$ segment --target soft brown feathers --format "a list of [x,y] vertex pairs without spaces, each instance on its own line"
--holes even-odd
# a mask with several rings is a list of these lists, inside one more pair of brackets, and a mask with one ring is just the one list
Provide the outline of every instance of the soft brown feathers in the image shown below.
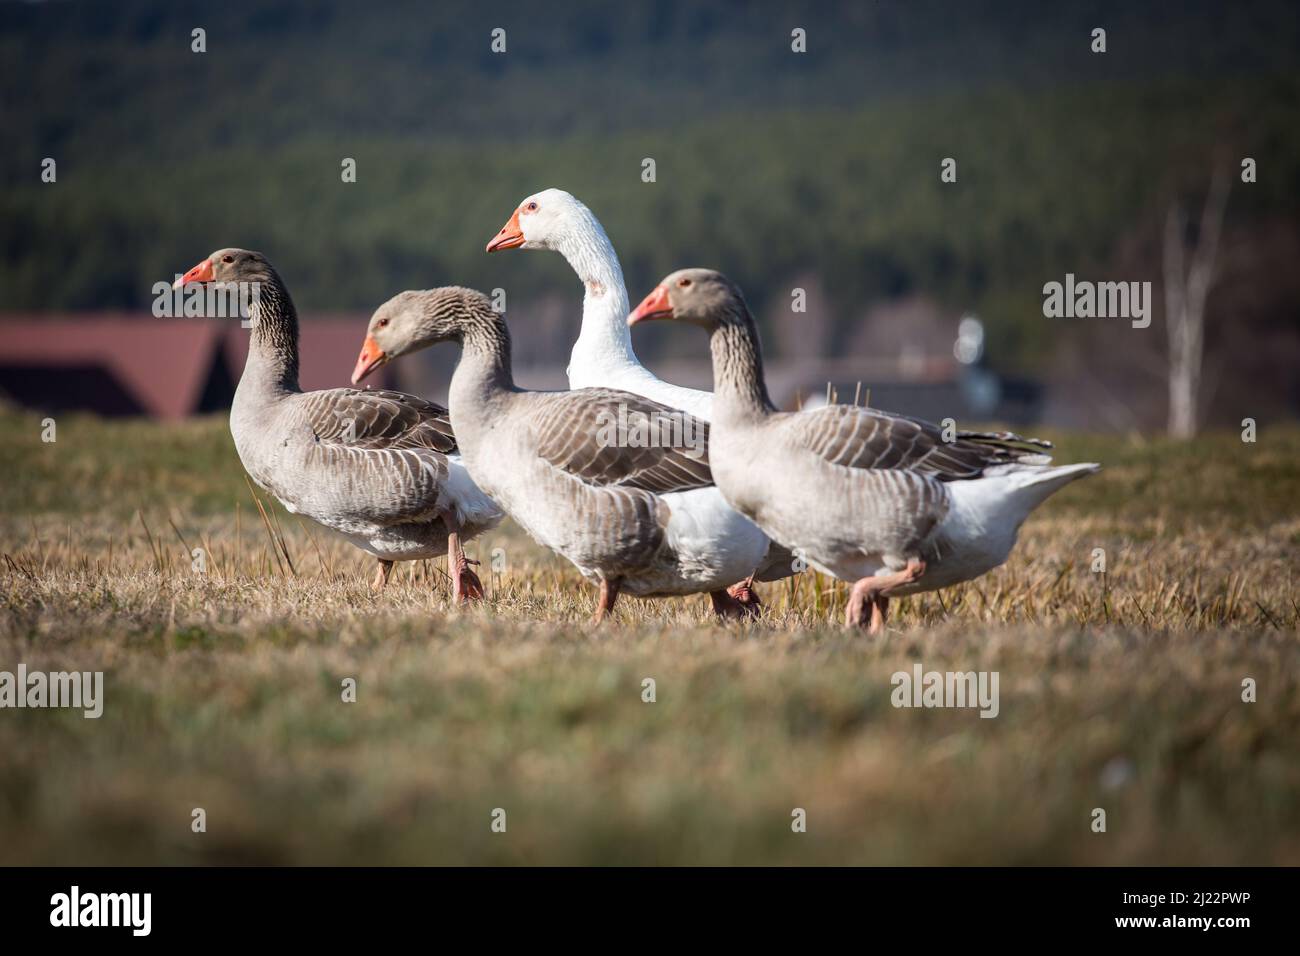
[[850,405],[833,405],[788,416],[785,424],[791,437],[801,446],[834,464],[859,469],[907,469],[948,481],[981,477],[987,469],[1000,465],[1045,463],[1051,459],[1040,452],[1051,447],[1049,442],[1023,438],[1008,432],[996,433],[957,431],[952,441],[945,441],[941,427],[926,422]]
[[[537,454],[559,469],[595,486],[633,488],[660,494],[710,486],[713,482],[707,455],[707,424],[646,398],[613,389],[584,389],[573,392],[539,394],[531,411]],[[622,420],[634,428],[638,422],[663,423],[682,422],[682,429],[666,437],[685,440],[678,446],[631,447],[619,439],[618,426]]]

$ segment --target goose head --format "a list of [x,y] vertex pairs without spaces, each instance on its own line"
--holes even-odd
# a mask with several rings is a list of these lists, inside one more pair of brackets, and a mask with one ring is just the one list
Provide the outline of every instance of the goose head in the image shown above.
[[487,252],[516,248],[531,249],[562,249],[567,241],[581,230],[589,230],[595,221],[587,207],[568,192],[555,188],[550,188],[527,197],[520,203],[507,222],[486,246]]
[[744,324],[747,311],[739,289],[723,273],[703,268],[688,268],[671,273],[656,286],[628,317],[628,326],[651,320],[674,320],[699,326],[711,331],[723,325]]
[[261,283],[270,281],[274,271],[265,256],[258,252],[232,247],[216,250],[172,283],[175,289],[193,283]]
[[370,319],[365,339],[351,379],[354,386],[376,369],[396,358],[445,341],[460,341],[468,327],[482,321],[484,315],[492,315],[490,301],[487,296],[475,290],[458,287],[444,287],[430,290],[408,291],[400,293],[378,307]]

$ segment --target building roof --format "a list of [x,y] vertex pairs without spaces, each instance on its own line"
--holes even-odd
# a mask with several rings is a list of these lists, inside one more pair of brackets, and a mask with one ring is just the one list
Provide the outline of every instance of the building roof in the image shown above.
[[[0,315],[0,393],[19,403],[45,408],[82,408],[107,414],[136,413],[164,419],[179,419],[198,412],[228,406],[247,354],[249,331],[234,319],[176,318],[157,319],[129,313],[31,314]],[[366,327],[365,315],[326,314],[303,319],[300,335],[300,380],[303,390],[347,386]],[[380,369],[376,385],[389,384],[388,369]]]

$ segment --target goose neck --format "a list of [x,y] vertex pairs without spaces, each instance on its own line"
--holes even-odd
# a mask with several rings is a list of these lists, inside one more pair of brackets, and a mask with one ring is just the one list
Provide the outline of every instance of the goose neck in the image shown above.
[[766,388],[762,363],[761,346],[756,328],[750,318],[746,315],[734,317],[716,327],[712,333],[710,343],[715,385],[714,390],[715,419],[726,416],[751,418],[762,417],[775,410]]
[[581,217],[556,246],[583,283],[584,295],[582,327],[573,351],[574,362],[639,364],[632,347],[631,337],[625,321],[630,307],[622,270],[616,253],[606,233],[594,217]]
[[462,348],[462,357],[456,368],[451,385],[452,401],[470,404],[483,404],[505,392],[515,392],[512,370],[510,333],[502,317],[489,309],[485,313],[473,312],[463,320],[459,336]]
[[260,282],[249,304],[249,316],[251,327],[249,350],[242,382],[249,379],[251,384],[264,389],[292,392],[299,392],[299,328],[297,312],[291,297],[277,274],[272,273],[270,277]]

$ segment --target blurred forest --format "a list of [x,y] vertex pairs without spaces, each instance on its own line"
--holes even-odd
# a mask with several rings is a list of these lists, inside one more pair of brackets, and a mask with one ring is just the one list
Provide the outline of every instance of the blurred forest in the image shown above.
[[[0,311],[147,307],[151,287],[220,245],[260,248],[282,269],[302,310],[369,310],[399,289],[449,283],[577,297],[572,275],[558,256],[485,256],[482,246],[526,194],[551,185],[569,189],[595,209],[618,247],[634,300],[671,268],[708,264],[731,274],[767,320],[809,276],[831,310],[824,350],[844,350],[871,303],[919,295],[984,318],[996,367],[1041,376],[1083,364],[1134,424],[1145,418],[1122,393],[1135,380],[1158,382],[1164,344],[1159,300],[1149,334],[1118,339],[1118,327],[1043,318],[1042,285],[1065,274],[1152,282],[1160,296],[1160,234],[1171,201],[1197,206],[1216,163],[1234,175],[1218,283],[1209,303],[1208,378],[1229,422],[1246,395],[1265,411],[1296,414],[1300,294],[1293,263],[1300,252],[1300,15],[1294,2],[1077,3],[885,1],[867,3],[708,2],[495,4],[302,2],[197,4],[127,0],[113,3],[0,3],[0,90],[5,148],[0,155]],[[40,183],[40,161],[57,158],[58,183]],[[1257,159],[1258,182],[1240,183],[1240,160]],[[944,157],[958,160],[958,183],[939,182]],[[807,54],[790,52],[792,28],[807,29]],[[490,52],[490,30],[507,29],[507,53]],[[1107,53],[1090,52],[1092,28],[1107,29]],[[342,158],[357,159],[357,183],[340,182]],[[190,52],[193,28],[206,30],[207,53]],[[641,182],[642,158],[656,159],[657,182]]]

